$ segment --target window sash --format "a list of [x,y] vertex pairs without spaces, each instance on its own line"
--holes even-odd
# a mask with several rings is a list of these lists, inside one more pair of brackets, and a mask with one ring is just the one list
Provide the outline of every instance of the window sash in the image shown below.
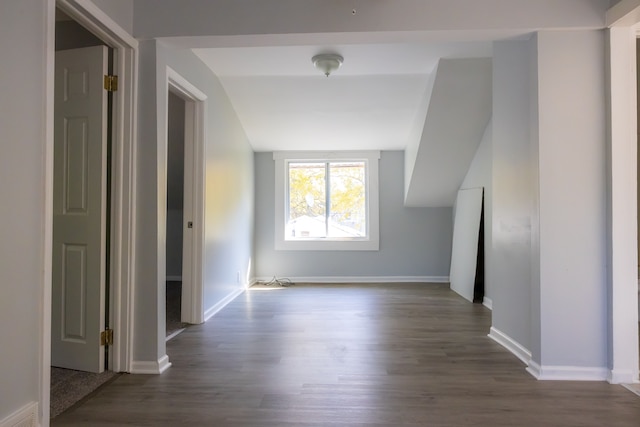
[[[327,151],[323,152],[309,151],[288,151],[274,152],[273,156],[275,167],[274,179],[275,183],[274,196],[274,246],[275,250],[290,251],[378,251],[380,234],[379,225],[379,179],[378,175],[380,151]],[[366,189],[368,214],[367,221],[367,238],[353,239],[305,239],[289,240],[285,239],[286,212],[288,200],[288,162],[339,161],[354,161],[364,159],[367,163]]]
[[[300,240],[369,240],[369,184],[368,163],[367,159],[348,159],[346,160],[319,160],[315,161],[295,160],[289,160],[285,162],[286,166],[286,183],[285,214],[282,219],[285,223],[284,232],[284,239],[293,241]],[[291,235],[289,229],[290,223],[296,219],[292,217],[291,209],[292,201],[292,192],[291,188],[292,180],[292,165],[309,165],[309,167],[314,167],[311,165],[323,166],[324,172],[324,235],[296,236]],[[336,212],[333,208],[333,200],[332,196],[335,192],[332,189],[332,185],[335,181],[332,176],[332,168],[339,167],[339,165],[348,165],[352,163],[353,167],[362,168],[362,176],[363,186],[362,190],[364,201],[363,211],[364,221],[364,230],[361,236],[354,235],[350,236],[338,236],[332,233],[331,228],[333,221],[332,217]],[[339,223],[336,223],[335,227],[351,228],[357,230]],[[349,178],[356,179],[354,176]]]

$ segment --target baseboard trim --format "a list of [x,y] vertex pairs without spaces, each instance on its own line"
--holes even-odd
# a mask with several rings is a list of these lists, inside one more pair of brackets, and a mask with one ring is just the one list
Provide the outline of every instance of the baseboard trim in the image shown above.
[[603,381],[607,380],[608,374],[608,369],[599,367],[585,367],[563,366],[551,366],[541,365],[531,360],[526,370],[538,380],[553,381]]
[[168,369],[171,365],[167,354],[155,362],[153,361],[132,361],[131,366],[131,374],[144,374],[157,375],[162,373]]
[[175,331],[169,335],[165,337],[165,342],[167,342],[169,341],[184,331],[187,328],[182,328]]
[[490,310],[492,310],[493,302],[491,298],[485,296],[483,299],[483,305]]
[[639,382],[638,373],[631,370],[609,370],[607,377],[607,381],[612,384],[623,384],[628,383],[630,384]]
[[531,359],[531,352],[523,346],[518,342],[506,334],[499,330],[491,326],[488,337],[504,347],[512,353],[525,364],[529,364]]
[[245,292],[246,288],[241,288],[233,292],[213,306],[205,311],[204,316],[204,321],[207,321],[231,302],[240,295]]
[[24,406],[7,417],[0,421],[0,427],[35,427],[39,425],[38,420],[38,402],[31,402]]
[[[295,283],[449,283],[449,276],[297,276],[295,277],[285,277]],[[266,277],[258,277],[254,280],[258,283],[261,282],[267,282],[273,279],[273,276]],[[286,278],[279,276],[277,278]]]
[[167,275],[166,277],[166,281],[177,281],[182,282],[182,276],[174,275],[176,276],[171,276]]

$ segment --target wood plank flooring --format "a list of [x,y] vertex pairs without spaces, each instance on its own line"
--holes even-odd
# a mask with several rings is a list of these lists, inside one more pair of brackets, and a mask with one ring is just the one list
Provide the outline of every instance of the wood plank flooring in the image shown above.
[[52,420],[53,426],[244,426],[374,426],[583,426],[640,426],[640,398],[622,387],[600,382],[540,382],[531,377],[517,358],[487,337],[491,313],[485,308],[467,302],[440,284],[308,285],[299,285],[271,291],[251,290],[236,299],[206,324],[191,327],[168,343],[168,353],[173,366],[161,376],[123,375],[82,404]]

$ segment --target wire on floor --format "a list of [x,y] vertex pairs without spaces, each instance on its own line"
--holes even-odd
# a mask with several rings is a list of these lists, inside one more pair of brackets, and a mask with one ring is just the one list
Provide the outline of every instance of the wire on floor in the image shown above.
[[266,286],[271,286],[288,287],[294,285],[294,284],[290,279],[286,278],[277,278],[275,275],[271,280],[267,282],[263,282],[262,284]]

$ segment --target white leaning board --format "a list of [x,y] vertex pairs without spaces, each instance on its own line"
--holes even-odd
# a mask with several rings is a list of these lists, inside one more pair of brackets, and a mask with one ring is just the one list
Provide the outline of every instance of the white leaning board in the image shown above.
[[473,295],[475,279],[480,222],[481,218],[483,189],[478,188],[460,190],[457,195],[453,234],[450,276],[450,283],[451,289],[469,301],[473,301]]

